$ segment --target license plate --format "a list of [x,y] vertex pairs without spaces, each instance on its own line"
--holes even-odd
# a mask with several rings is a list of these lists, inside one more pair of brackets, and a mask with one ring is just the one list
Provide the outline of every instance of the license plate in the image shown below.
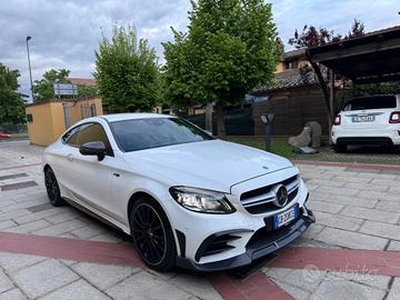
[[292,208],[282,213],[278,214],[274,216],[274,228],[276,229],[284,225],[297,218],[298,216],[298,207],[297,205]]
[[352,122],[370,122],[374,121],[374,116],[372,115],[370,116],[356,116],[352,117]]

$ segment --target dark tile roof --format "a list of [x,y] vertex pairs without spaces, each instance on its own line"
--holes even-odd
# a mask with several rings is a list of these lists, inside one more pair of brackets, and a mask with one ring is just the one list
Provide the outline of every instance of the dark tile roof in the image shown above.
[[306,49],[304,48],[300,49],[298,49],[289,51],[284,53],[284,59],[285,61],[302,58],[306,58]]
[[264,94],[262,93],[273,91],[286,89],[291,88],[309,86],[314,86],[318,85],[318,82],[311,67],[307,67],[307,69],[289,69],[282,72],[276,73],[272,82],[268,85],[253,91],[249,94],[255,95]]

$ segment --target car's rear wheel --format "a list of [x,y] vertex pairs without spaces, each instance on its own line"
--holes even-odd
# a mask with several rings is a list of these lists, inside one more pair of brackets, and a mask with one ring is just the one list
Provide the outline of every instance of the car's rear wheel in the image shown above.
[[336,145],[338,144],[334,145],[333,144],[333,148],[336,153],[345,153],[347,150],[347,145]]
[[135,247],[143,260],[149,267],[155,270],[163,272],[170,271],[175,266],[176,250],[173,234],[170,224],[164,212],[158,203],[149,197],[144,197],[135,202],[131,212],[130,221],[131,229],[131,233]]
[[57,180],[53,171],[50,167],[47,167],[44,172],[45,176],[45,183],[46,189],[50,203],[54,206],[61,206],[65,204],[65,200],[61,197],[59,186]]

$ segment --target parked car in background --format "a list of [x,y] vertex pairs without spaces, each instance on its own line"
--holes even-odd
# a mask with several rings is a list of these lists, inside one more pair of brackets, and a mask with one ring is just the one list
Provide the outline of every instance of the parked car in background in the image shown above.
[[10,138],[13,136],[10,134],[4,133],[0,133],[0,138]]
[[375,95],[373,96],[355,98],[347,102],[341,112],[335,117],[332,128],[331,135],[333,145],[335,152],[345,152],[348,145],[370,145],[393,146],[400,147],[400,95]]
[[58,206],[68,202],[94,215],[131,235],[138,253],[149,267],[159,271],[167,271],[176,266],[204,271],[227,269],[249,264],[253,261],[287,245],[301,235],[315,219],[312,213],[306,206],[309,194],[297,168],[288,160],[270,153],[217,139],[206,132],[182,119],[171,116],[155,114],[118,114],[93,117],[79,122],[69,129],[53,144],[43,152],[43,168],[46,188],[51,204]]

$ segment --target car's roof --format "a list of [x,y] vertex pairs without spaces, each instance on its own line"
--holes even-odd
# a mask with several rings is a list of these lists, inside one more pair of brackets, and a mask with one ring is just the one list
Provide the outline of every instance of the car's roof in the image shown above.
[[124,120],[139,119],[160,118],[171,118],[174,116],[161,114],[151,113],[118,113],[120,114],[116,114],[102,115],[98,117],[105,119],[110,122],[120,121]]

